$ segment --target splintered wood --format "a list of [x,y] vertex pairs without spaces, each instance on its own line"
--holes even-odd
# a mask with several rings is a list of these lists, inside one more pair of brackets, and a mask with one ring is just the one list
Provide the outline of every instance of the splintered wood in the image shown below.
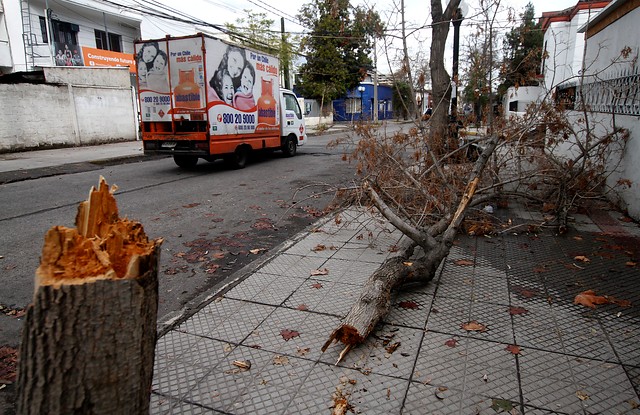
[[113,194],[117,187],[110,188],[102,176],[97,189],[92,188],[88,199],[79,205],[76,220],[76,229],[59,226],[52,227],[46,234],[40,266],[36,273],[36,289],[42,285],[82,284],[100,279],[137,278],[141,273],[140,265],[155,251],[161,240],[149,241],[141,225],[135,222],[119,218],[116,202]]
[[36,270],[34,301],[27,307],[22,335],[17,385],[17,414],[59,414],[82,413],[103,414],[126,413],[137,414],[148,413],[155,351],[158,298],[158,265],[161,239],[149,241],[141,224],[119,217],[113,188],[101,176],[97,190],[92,188],[87,200],[79,205],[75,229],[56,225],[46,233],[40,267]]

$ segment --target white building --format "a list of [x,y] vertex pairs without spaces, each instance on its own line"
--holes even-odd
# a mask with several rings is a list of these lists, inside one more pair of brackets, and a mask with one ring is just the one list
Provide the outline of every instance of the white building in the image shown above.
[[577,77],[582,67],[585,41],[584,36],[578,33],[578,29],[586,23],[611,1],[609,0],[580,0],[572,7],[559,11],[543,12],[540,21],[542,30],[544,31],[542,71],[544,78],[544,86],[546,91],[552,91],[559,84]]
[[[614,0],[609,2],[580,1],[572,8],[559,12],[543,13],[546,49],[549,55],[543,64],[545,72],[545,84],[553,93],[554,99],[563,103],[580,141],[585,144],[589,138],[610,136],[613,142],[606,155],[605,165],[608,188],[615,190],[607,195],[636,220],[640,220],[640,120],[640,70],[637,63],[640,56],[640,2],[632,0]],[[574,142],[568,141],[552,150],[559,155],[571,155]],[[617,134],[611,135],[616,129],[620,129]],[[593,12],[599,7],[599,12]]]

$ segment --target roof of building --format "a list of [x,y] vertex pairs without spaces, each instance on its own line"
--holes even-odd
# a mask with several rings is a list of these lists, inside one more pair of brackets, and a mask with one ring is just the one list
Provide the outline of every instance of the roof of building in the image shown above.
[[552,23],[556,22],[571,21],[579,11],[591,9],[594,10],[599,10],[607,6],[611,0],[580,0],[573,6],[563,10],[557,11],[543,12],[540,20],[541,27],[543,31],[546,31]]

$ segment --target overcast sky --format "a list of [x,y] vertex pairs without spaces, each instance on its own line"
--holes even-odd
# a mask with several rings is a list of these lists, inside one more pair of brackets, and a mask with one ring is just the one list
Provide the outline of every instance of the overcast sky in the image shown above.
[[[238,19],[246,16],[244,10],[249,9],[255,12],[266,12],[268,17],[276,21],[273,30],[280,30],[280,18],[285,17],[285,31],[303,33],[306,29],[297,24],[296,16],[301,6],[307,2],[303,0],[226,0],[158,0],[173,8],[197,17],[210,23],[222,25],[226,23],[236,23]],[[408,43],[411,55],[427,54],[431,31],[427,26],[430,22],[429,2],[425,0],[405,0],[405,17],[407,30],[415,29],[415,34]],[[392,30],[398,25],[399,17],[394,11],[393,3],[400,5],[400,0],[351,0],[353,4],[358,4],[374,8],[387,24],[390,34],[400,35]],[[575,5],[578,0],[533,0],[536,16],[541,16],[542,12],[561,10]],[[388,73],[392,70],[388,63],[395,60],[393,47],[399,47],[398,42],[389,49],[384,49],[380,43],[377,50],[379,72]],[[187,28],[182,34],[170,29],[170,25],[160,20],[154,21],[145,30],[155,32],[152,37],[162,37],[166,34],[177,35],[191,34]],[[522,12],[529,0],[502,0],[502,5],[514,8],[516,16]],[[473,19],[462,23],[461,42],[463,45],[470,31],[469,26]],[[503,18],[498,20],[498,26],[502,26],[504,32],[515,25],[507,21],[506,13]],[[468,16],[473,15],[477,0],[462,0],[467,2],[469,11]],[[447,50],[452,50],[452,31],[450,31]],[[447,52],[446,61],[450,62],[451,54]]]

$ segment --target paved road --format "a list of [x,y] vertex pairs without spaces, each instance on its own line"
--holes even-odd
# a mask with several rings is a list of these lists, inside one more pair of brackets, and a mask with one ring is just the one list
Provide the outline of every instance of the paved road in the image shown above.
[[[78,203],[85,198],[91,186],[97,184],[100,175],[120,188],[116,194],[121,215],[142,222],[149,237],[164,237],[161,259],[159,322],[164,324],[183,313],[184,309],[196,305],[216,287],[222,286],[243,266],[269,255],[269,251],[315,221],[334,196],[327,185],[347,184],[354,177],[353,166],[341,161],[342,149],[326,147],[328,142],[346,133],[312,136],[295,158],[284,158],[278,153],[259,158],[243,170],[230,170],[222,162],[208,163],[201,161],[194,171],[179,170],[169,158],[107,166],[80,168],[74,164],[65,175],[63,167],[55,167],[58,175],[0,185],[0,225],[3,230],[0,234],[0,303],[5,313],[0,313],[0,345],[17,346],[22,320],[6,314],[24,307],[31,301],[34,272],[38,265],[44,233],[54,225],[73,226]],[[259,254],[251,254],[253,249],[261,249]]]

